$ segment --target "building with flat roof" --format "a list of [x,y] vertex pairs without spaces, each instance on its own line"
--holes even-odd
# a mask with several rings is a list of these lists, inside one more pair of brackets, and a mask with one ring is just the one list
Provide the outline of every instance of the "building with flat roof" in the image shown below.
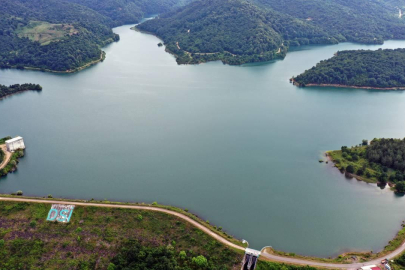
[[25,149],[25,145],[22,137],[18,136],[9,140],[5,141],[7,149],[7,151],[12,152],[13,152],[20,149]]

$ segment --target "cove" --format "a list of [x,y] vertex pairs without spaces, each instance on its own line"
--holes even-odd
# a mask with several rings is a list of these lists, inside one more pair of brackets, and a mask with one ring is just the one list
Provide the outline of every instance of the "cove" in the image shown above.
[[104,62],[75,74],[55,74],[24,70],[0,70],[0,84],[9,84],[29,82],[42,84],[42,93],[28,92],[0,100],[0,136],[23,135],[27,148],[25,157],[21,160],[18,171],[0,180],[0,194],[22,190],[26,196],[44,196],[51,194],[56,197],[161,203],[186,208],[237,237],[247,239],[254,249],[269,245],[279,250],[322,257],[333,256],[348,250],[381,250],[396,233],[405,217],[405,200],[390,191],[345,177],[330,164],[318,164],[325,150],[339,149],[343,145],[350,146],[375,137],[404,137],[405,93],[401,91],[382,91],[324,88],[298,88],[289,83],[289,78],[332,56],[336,51],[352,49],[405,48],[405,41],[389,41],[382,45],[363,45],[347,43],[328,46],[307,46],[289,52],[284,60],[271,63],[230,66],[215,62],[194,66],[178,66],[172,56],[156,45],[161,41],[153,36],[133,31],[127,25],[113,29],[121,36],[121,40],[104,48],[107,54]]

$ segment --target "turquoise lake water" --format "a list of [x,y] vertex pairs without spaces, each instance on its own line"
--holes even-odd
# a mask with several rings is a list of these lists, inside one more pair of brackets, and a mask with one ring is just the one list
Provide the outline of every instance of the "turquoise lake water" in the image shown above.
[[405,41],[389,41],[382,45],[369,46],[349,43],[327,46],[310,46],[291,51],[283,61],[241,66],[230,66],[217,62],[191,66],[178,66],[172,56],[157,46],[157,37],[129,30],[129,25],[113,29],[122,37],[120,41],[105,48],[107,55],[106,61],[76,74],[62,75],[20,70],[0,70],[0,84],[39,83],[44,87],[41,93],[31,92],[15,95],[0,101],[0,136],[24,136],[27,156],[21,159],[18,172],[0,180],[0,193],[9,193],[22,189],[25,195],[89,199],[101,199],[137,202],[156,202],[186,208],[237,237],[247,239],[254,249],[269,245],[277,249],[307,255],[332,256],[348,250],[381,250],[400,228],[401,221],[405,219],[405,200],[386,189],[347,178],[330,165],[317,163],[326,150],[338,149],[343,145],[350,146],[375,137],[405,137],[405,93],[401,91],[381,91],[323,88],[298,88],[291,85],[288,79],[311,67],[321,60],[329,58],[338,50],[369,48],[405,48]]

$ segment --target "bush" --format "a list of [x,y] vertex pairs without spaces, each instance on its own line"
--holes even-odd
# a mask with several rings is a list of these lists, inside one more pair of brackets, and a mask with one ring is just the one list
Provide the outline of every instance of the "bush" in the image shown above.
[[154,206],[158,205],[158,204],[156,201],[151,204]]
[[49,193],[47,197],[49,198],[53,198],[54,197],[50,194]]
[[198,266],[199,267],[206,267],[208,266],[208,262],[206,258],[204,256],[200,255],[196,257],[194,257],[192,258],[192,262]]
[[111,263],[108,265],[108,266],[107,270],[115,270],[116,268],[115,264]]
[[20,190],[19,189],[16,193],[16,195],[21,196],[23,195],[23,192]]
[[4,239],[1,239],[0,242],[0,248],[4,246],[5,243]]
[[362,176],[364,173],[363,168],[362,170],[361,168],[357,170],[356,174],[360,176]]
[[138,220],[141,221],[143,220],[143,217],[140,213],[137,217]]
[[396,184],[395,187],[396,192],[399,193],[404,194],[405,192],[405,186],[404,182],[400,182]]
[[185,251],[180,251],[179,256],[180,259],[185,260],[187,257],[187,255]]
[[31,228],[35,228],[37,223],[35,222],[37,221],[31,221],[30,224],[29,224]]
[[346,172],[350,173],[354,173],[354,167],[352,165],[348,165],[346,168]]

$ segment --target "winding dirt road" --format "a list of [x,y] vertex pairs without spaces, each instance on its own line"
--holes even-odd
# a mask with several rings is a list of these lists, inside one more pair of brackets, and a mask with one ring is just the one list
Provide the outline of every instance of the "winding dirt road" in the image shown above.
[[3,161],[3,162],[0,163],[0,169],[3,169],[8,163],[9,162],[12,155],[12,153],[7,151],[7,148],[5,144],[1,145],[0,146],[0,147],[3,151],[5,153],[5,157]]
[[[188,222],[223,244],[238,250],[244,251],[244,248],[233,243],[212,231],[208,228],[185,215],[171,210],[148,206],[128,205],[106,204],[67,201],[47,200],[22,198],[0,197],[0,201],[26,202],[35,203],[58,204],[67,204],[81,206],[93,206],[97,207],[120,208],[154,211],[169,214],[180,218]],[[286,257],[267,253],[262,253],[261,257],[265,258],[272,261],[301,265],[307,265],[317,267],[337,269],[357,269],[366,265],[379,265],[383,258],[392,259],[405,251],[405,242],[400,247],[382,258],[375,259],[367,262],[361,263],[343,264],[325,263],[302,259]]]

